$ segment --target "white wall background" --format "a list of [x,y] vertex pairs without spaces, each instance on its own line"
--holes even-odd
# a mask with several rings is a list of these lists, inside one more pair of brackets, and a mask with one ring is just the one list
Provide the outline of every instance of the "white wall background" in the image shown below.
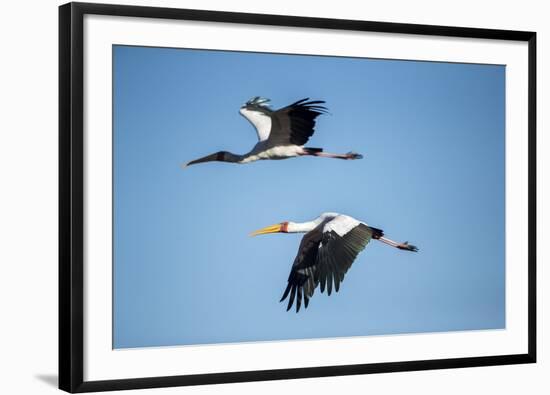
[[[4,3],[0,15],[0,316],[0,392],[7,394],[32,394],[55,393],[57,385],[57,7],[62,2],[51,0],[28,0]],[[538,209],[539,213],[538,242],[539,360],[537,364],[500,367],[491,367],[268,382],[151,390],[131,391],[124,393],[193,394],[279,394],[283,393],[350,394],[459,394],[470,393],[515,394],[519,393],[546,394],[550,389],[550,347],[543,332],[549,327],[549,293],[543,288],[550,283],[549,272],[543,264],[550,261],[550,253],[543,247],[550,242],[547,232],[550,216],[542,203],[550,198],[550,180],[547,175],[549,169],[550,139],[544,131],[549,121],[550,89],[548,74],[550,59],[548,12],[543,1],[527,0],[513,2],[468,0],[443,2],[435,0],[393,0],[366,2],[343,0],[336,2],[278,0],[274,1],[236,0],[230,3],[222,0],[155,1],[119,0],[117,3],[311,16],[538,31]]]

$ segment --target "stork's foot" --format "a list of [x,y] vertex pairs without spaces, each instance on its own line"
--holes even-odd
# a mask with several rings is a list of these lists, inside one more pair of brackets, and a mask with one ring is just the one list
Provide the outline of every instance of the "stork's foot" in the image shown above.
[[415,252],[418,252],[418,248],[416,246],[412,245],[407,242],[403,242],[405,243],[401,243],[396,246],[399,249]]
[[362,159],[363,157],[363,155],[353,152],[349,152],[345,154],[345,159],[349,160]]

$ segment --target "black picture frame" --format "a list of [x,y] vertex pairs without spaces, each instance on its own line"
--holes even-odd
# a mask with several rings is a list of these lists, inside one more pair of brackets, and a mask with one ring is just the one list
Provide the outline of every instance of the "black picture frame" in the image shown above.
[[[84,3],[69,3],[59,7],[59,388],[69,392],[84,392],[256,381],[407,371],[529,363],[536,362],[536,32],[361,21],[197,10]],[[84,159],[83,116],[83,19],[86,14],[248,24],[377,32],[484,39],[522,41],[528,43],[528,223],[529,238],[528,247],[528,352],[523,354],[349,365],[205,374],[92,381],[84,381],[83,319],[84,313],[83,287],[84,283],[83,260]]]

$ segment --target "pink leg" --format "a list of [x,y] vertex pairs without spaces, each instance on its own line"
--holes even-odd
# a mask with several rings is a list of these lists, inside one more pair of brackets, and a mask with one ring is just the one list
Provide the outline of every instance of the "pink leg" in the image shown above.
[[397,242],[394,241],[384,237],[380,237],[378,240],[386,244],[399,249],[411,251],[416,252],[419,250],[416,246],[408,244],[408,242],[401,243]]

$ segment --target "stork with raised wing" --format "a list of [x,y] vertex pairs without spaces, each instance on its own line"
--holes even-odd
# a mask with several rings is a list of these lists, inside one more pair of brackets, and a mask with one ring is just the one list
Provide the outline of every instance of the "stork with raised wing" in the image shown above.
[[267,160],[284,159],[302,156],[311,156],[344,159],[346,160],[361,159],[362,155],[352,152],[342,154],[326,153],[320,148],[303,147],[315,131],[316,117],[327,112],[327,108],[322,105],[326,102],[319,100],[309,101],[309,98],[302,99],[278,110],[272,110],[269,106],[269,99],[258,97],[254,97],[242,106],[239,112],[253,125],[256,130],[259,141],[250,152],[240,155],[225,151],[220,151],[186,163],[184,167],[195,164],[213,161],[217,161],[243,164],[261,160]]
[[296,312],[299,311],[303,300],[306,309],[318,285],[322,294],[326,290],[329,296],[332,292],[333,286],[337,293],[345,275],[358,255],[372,239],[376,240],[401,250],[417,252],[419,248],[406,242],[402,243],[394,241],[384,237],[384,232],[380,229],[372,227],[349,216],[336,213],[324,213],[312,221],[302,223],[284,222],[266,227],[252,233],[252,236],[271,233],[306,233],[302,239],[288,279],[288,283],[280,301],[284,301],[289,296],[287,311],[291,309],[296,300]]

